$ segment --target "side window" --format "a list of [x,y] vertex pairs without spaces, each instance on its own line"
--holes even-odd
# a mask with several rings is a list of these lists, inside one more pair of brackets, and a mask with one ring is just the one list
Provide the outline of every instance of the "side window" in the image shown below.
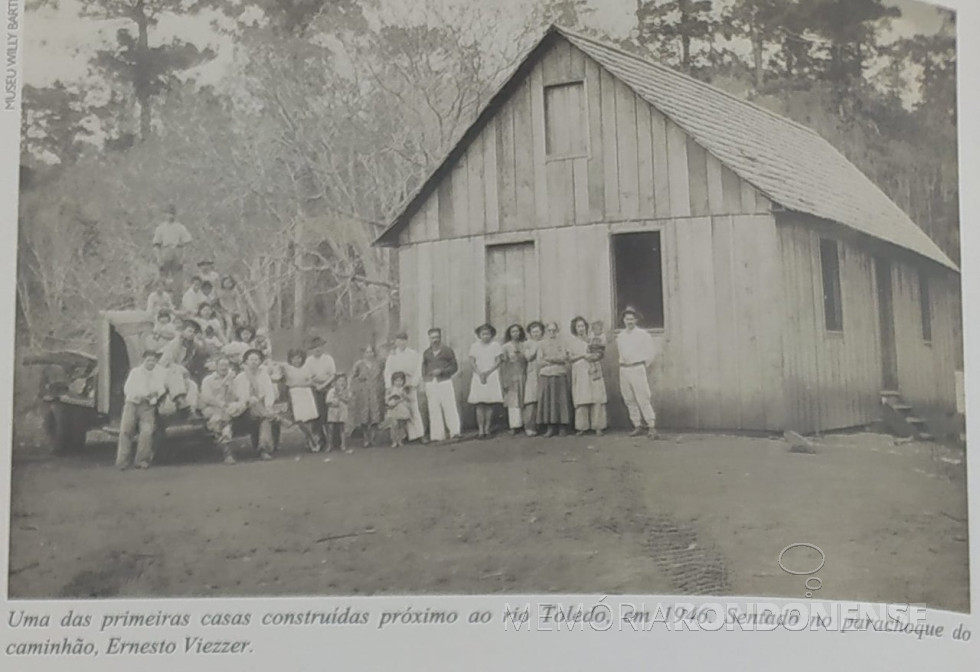
[[825,322],[826,331],[843,332],[843,320],[838,242],[834,240],[821,238],[820,243],[820,249]]

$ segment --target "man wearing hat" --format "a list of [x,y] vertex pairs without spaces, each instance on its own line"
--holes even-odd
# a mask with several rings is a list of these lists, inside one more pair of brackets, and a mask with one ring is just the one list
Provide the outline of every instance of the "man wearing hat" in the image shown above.
[[275,417],[274,407],[278,396],[276,387],[263,365],[265,358],[261,350],[252,348],[243,353],[243,369],[234,379],[234,389],[237,400],[246,404],[242,416],[251,424],[253,443],[258,451],[261,459],[267,460],[273,459],[271,454],[275,449],[275,442],[273,428]]
[[220,285],[220,276],[215,270],[215,266],[213,261],[209,259],[198,261],[198,276],[202,279],[202,284],[209,281],[216,290]]
[[159,354],[152,350],[145,350],[140,365],[131,370],[124,385],[125,402],[122,413],[117,447],[116,466],[120,469],[126,469],[133,463],[132,446],[135,437],[137,442],[135,464],[143,470],[149,467],[153,458],[153,438],[156,424],[157,404],[167,392],[165,371],[158,366]]
[[407,429],[408,441],[420,439],[424,441],[425,429],[419,406],[418,395],[418,389],[422,382],[422,359],[416,351],[408,347],[408,337],[406,332],[399,332],[395,337],[394,347],[390,352],[386,360],[384,374],[384,382],[386,387],[391,385],[392,374],[399,372],[405,375],[406,380],[405,387],[408,393],[408,399],[411,415]]
[[637,312],[632,308],[627,307],[621,316],[624,328],[617,336],[617,343],[619,354],[619,369],[621,392],[634,428],[630,435],[637,436],[643,433],[644,422],[649,436],[652,440],[657,437],[655,412],[652,406],[648,375],[648,369],[654,362],[658,354],[657,344],[649,333],[637,326]]
[[183,248],[192,242],[192,237],[184,225],[176,220],[176,207],[171,204],[165,208],[166,219],[156,227],[152,242],[156,255],[156,259],[160,274],[162,278],[175,278],[181,273],[183,266]]

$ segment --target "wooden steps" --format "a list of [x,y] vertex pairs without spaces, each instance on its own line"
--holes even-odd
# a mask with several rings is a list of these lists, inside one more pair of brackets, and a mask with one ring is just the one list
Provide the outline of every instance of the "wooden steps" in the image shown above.
[[906,402],[898,391],[884,390],[880,392],[881,397],[884,423],[889,432],[899,437],[910,438],[921,441],[930,441],[935,438],[929,430],[927,421],[915,415],[913,406]]

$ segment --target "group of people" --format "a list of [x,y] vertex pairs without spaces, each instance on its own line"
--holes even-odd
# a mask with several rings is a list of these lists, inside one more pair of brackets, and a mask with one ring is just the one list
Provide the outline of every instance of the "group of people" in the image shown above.
[[[476,341],[469,347],[468,356],[472,372],[467,400],[475,409],[478,439],[490,438],[496,408],[506,408],[507,424],[512,435],[522,431],[529,436],[566,436],[571,429],[579,436],[591,431],[600,437],[607,428],[607,390],[601,363],[606,353],[606,336],[602,322],[589,323],[584,317],[573,318],[568,338],[561,335],[558,324],[535,321],[527,325],[511,324],[498,342],[496,327],[487,323],[475,328]],[[399,435],[411,440],[427,441],[417,395],[424,390],[428,408],[429,439],[436,441],[460,436],[460,420],[453,380],[459,368],[454,350],[443,342],[439,327],[428,331],[430,346],[420,355],[407,346],[407,334],[398,334],[384,371],[389,393],[408,401],[406,412],[398,412],[404,425]],[[633,425],[632,436],[644,434],[656,439],[656,418],[652,403],[647,370],[657,357],[657,346],[651,335],[637,326],[637,312],[629,307],[622,314],[623,328],[616,337],[621,394]]]
[[[378,430],[387,430],[393,447],[409,441],[441,441],[460,437],[461,425],[454,382],[460,370],[455,351],[444,342],[441,328],[428,330],[429,345],[421,354],[409,347],[407,333],[398,333],[385,359],[369,344],[349,373],[339,372],[321,337],[314,337],[304,349],[290,349],[284,361],[275,362],[267,331],[254,327],[254,317],[232,276],[219,277],[211,260],[201,260],[178,307],[172,298],[183,269],[183,249],[193,240],[171,206],[153,238],[159,275],[145,306],[153,328],[147,335],[141,364],[130,372],[123,389],[125,398],[117,454],[117,467],[149,467],[153,457],[153,438],[159,418],[182,414],[202,417],[228,465],[235,462],[230,446],[237,425],[249,433],[261,459],[272,459],[282,425],[298,425],[310,451],[348,450],[349,437],[358,430],[366,447],[374,443]],[[601,363],[607,346],[603,322],[573,318],[568,338],[562,337],[557,323],[510,324],[499,342],[493,324],[480,325],[467,354],[472,372],[467,402],[475,407],[478,439],[490,437],[496,409],[504,407],[510,433],[524,432],[529,436],[565,436],[571,428],[579,435],[592,431],[601,436],[607,427],[607,391]],[[623,328],[617,336],[621,393],[634,428],[633,435],[657,436],[647,372],[657,355],[654,339],[637,325],[637,313],[628,307],[622,315]],[[420,391],[428,403],[428,429],[421,414]]]

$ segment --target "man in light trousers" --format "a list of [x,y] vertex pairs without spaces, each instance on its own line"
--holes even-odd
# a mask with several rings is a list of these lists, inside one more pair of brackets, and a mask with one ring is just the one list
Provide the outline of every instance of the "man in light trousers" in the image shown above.
[[651,393],[648,377],[648,369],[654,362],[658,354],[658,348],[652,336],[644,330],[637,327],[637,313],[633,308],[627,308],[623,313],[622,319],[624,328],[617,336],[617,344],[619,352],[619,369],[621,393],[634,428],[629,436],[638,436],[644,432],[644,423],[650,439],[657,439],[656,418],[651,401]]
[[454,351],[442,343],[442,333],[440,328],[431,328],[428,332],[430,347],[424,351],[422,368],[428,405],[430,438],[436,442],[445,440],[447,430],[451,440],[460,437],[460,420],[452,377],[458,370],[458,364]]

